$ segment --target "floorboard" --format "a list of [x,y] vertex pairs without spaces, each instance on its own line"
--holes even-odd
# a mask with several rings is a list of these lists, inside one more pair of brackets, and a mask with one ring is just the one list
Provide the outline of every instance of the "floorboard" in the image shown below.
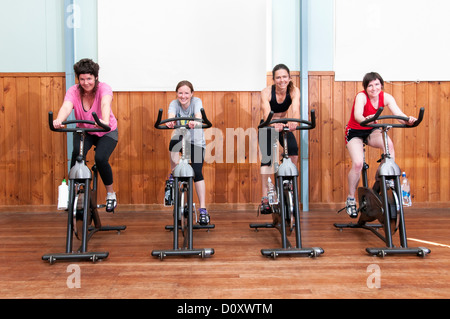
[[[109,258],[95,263],[58,261],[51,265],[41,259],[42,255],[63,252],[65,248],[66,212],[24,212],[4,211],[0,213],[0,298],[69,299],[73,298],[194,299],[379,299],[443,299],[450,298],[450,232],[450,209],[424,209],[406,208],[405,212],[409,247],[424,246],[432,250],[425,258],[414,256],[387,256],[383,258],[368,255],[364,248],[382,246],[381,240],[365,229],[347,229],[340,231],[334,228],[333,222],[346,223],[351,221],[347,214],[328,210],[302,212],[302,238],[304,247],[321,247],[326,252],[317,258],[284,256],[274,259],[261,256],[261,248],[280,248],[280,233],[274,229],[262,229],[258,231],[249,228],[249,223],[269,221],[267,216],[257,216],[255,211],[211,211],[211,217],[216,229],[210,231],[198,230],[194,232],[194,248],[214,248],[215,252],[210,258],[186,257],[168,257],[163,260],[150,256],[153,249],[170,249],[172,245],[172,233],[163,227],[171,222],[171,211],[154,211],[118,210],[114,215],[101,212],[103,225],[126,225],[127,229],[119,234],[111,232],[97,233],[88,244],[91,251],[109,251]],[[71,265],[79,266],[80,288],[68,288],[74,283]]]

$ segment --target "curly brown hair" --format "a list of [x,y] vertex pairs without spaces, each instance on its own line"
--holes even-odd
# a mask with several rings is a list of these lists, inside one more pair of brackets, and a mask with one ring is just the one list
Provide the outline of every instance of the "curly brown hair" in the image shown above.
[[[75,72],[77,78],[79,81],[79,76],[82,74],[89,74],[94,76],[96,80],[95,86],[93,92],[94,94],[96,91],[98,86],[99,80],[98,82],[98,77],[100,66],[95,62],[91,59],[85,58],[86,59],[82,59],[75,64],[73,68]],[[79,84],[78,86],[78,90],[79,88],[81,94],[85,93],[83,88]]]

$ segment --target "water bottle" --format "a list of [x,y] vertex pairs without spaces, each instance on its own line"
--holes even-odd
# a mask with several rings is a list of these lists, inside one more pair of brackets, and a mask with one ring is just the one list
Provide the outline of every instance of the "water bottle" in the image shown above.
[[275,189],[274,185],[272,182],[270,176],[268,179],[268,186],[267,184],[268,190],[268,194],[269,204],[272,205],[278,204],[278,200],[277,193]]
[[411,206],[412,204],[410,190],[410,185],[408,179],[406,178],[406,174],[404,171],[402,174],[401,191],[402,189],[402,200],[403,206]]
[[66,210],[68,207],[68,203],[69,191],[68,186],[65,179],[63,179],[62,183],[58,187],[58,202],[57,209],[60,210]]

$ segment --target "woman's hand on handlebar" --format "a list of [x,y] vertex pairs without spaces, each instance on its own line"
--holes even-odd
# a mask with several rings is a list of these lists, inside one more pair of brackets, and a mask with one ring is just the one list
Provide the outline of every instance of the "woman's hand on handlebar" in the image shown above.
[[194,126],[201,125],[201,122],[194,121],[190,121],[189,120],[188,125],[190,129],[194,129],[196,127]]
[[285,124],[281,123],[274,123],[273,126],[276,132],[282,132],[285,127],[289,128],[289,131],[292,132],[296,131],[297,125],[297,123],[293,122],[289,122]]
[[[418,119],[412,116],[409,116],[408,119],[409,119],[408,121],[402,120],[397,120],[401,123],[405,125],[412,126],[417,120]],[[406,115],[405,117],[407,117]]]
[[274,123],[273,126],[276,132],[280,132],[283,131],[283,130],[285,126],[285,124],[281,123]]
[[61,123],[64,122],[58,119],[56,119],[53,121],[53,125],[55,129],[60,129],[65,127],[66,126]]
[[418,119],[412,116],[409,116],[409,118],[408,122],[405,122],[405,124],[409,125],[413,125],[417,120]]
[[173,121],[165,123],[166,126],[170,128],[173,128],[176,123],[175,121]]
[[292,122],[288,122],[285,126],[289,127],[289,131],[292,132],[296,131],[296,130],[298,123]]
[[[99,120],[101,124],[103,124],[107,126],[109,126],[109,122],[103,120],[99,118],[98,120]],[[96,123],[95,122],[95,127],[101,128],[100,127],[102,126],[100,126]]]

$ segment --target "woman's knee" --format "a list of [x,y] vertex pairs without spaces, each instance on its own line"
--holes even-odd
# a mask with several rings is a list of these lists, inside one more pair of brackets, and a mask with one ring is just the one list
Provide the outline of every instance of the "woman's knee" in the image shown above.
[[97,152],[96,151],[95,158],[95,162],[97,166],[108,166],[109,164],[109,156],[103,155],[105,154],[101,154]]
[[353,161],[352,164],[351,170],[355,172],[361,172],[363,167],[364,163],[363,161]]

